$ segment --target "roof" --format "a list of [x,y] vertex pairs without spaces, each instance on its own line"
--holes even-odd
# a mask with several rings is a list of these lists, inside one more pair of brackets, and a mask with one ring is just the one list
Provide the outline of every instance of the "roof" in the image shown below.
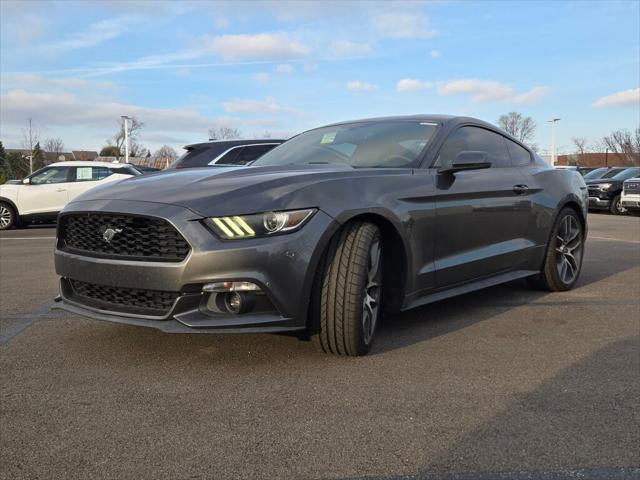
[[124,163],[92,161],[89,160],[85,161],[69,161],[59,162],[53,163],[47,166],[66,166],[71,167],[94,166],[98,166],[115,168],[125,166],[130,164]]
[[446,123],[452,120],[459,120],[466,119],[481,123],[487,123],[477,119],[466,117],[458,117],[449,115],[433,114],[418,114],[414,115],[392,116],[380,117],[376,117],[337,122],[324,126],[333,126],[356,123],[364,123],[386,121],[419,121],[439,123]]
[[245,145],[264,144],[273,144],[271,143],[279,144],[284,142],[284,139],[235,139],[233,140],[213,140],[205,142],[198,143],[186,145],[183,147],[186,149],[211,145],[227,147],[232,147]]

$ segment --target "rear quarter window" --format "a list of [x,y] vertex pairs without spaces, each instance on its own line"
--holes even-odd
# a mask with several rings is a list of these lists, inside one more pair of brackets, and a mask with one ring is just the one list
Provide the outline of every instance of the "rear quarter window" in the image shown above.
[[524,148],[516,143],[508,139],[505,139],[511,160],[513,166],[523,166],[528,165],[531,161],[531,156],[528,150]]

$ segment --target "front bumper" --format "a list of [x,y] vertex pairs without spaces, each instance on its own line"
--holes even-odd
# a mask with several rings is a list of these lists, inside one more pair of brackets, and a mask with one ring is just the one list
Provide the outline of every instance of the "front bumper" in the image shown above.
[[602,209],[608,209],[611,203],[611,200],[597,197],[589,196],[589,204],[588,202],[589,208]]
[[[330,229],[335,220],[319,210],[299,232],[266,238],[222,241],[202,224],[200,216],[183,207],[145,202],[112,200],[82,202],[68,205],[62,215],[92,211],[161,217],[170,222],[184,237],[191,246],[189,255],[181,262],[138,261],[90,257],[66,251],[56,244],[55,257],[56,272],[61,278],[60,296],[54,307],[94,319],[151,327],[167,332],[276,332],[301,330],[306,328],[307,311],[314,271],[320,256],[322,240]],[[86,301],[81,297],[75,296],[69,286],[71,280],[102,286],[112,286],[120,289],[177,292],[178,297],[166,314],[152,316],[127,312]],[[202,285],[226,281],[247,281],[259,285],[273,308],[262,311],[239,314],[215,313],[206,308],[209,293],[202,292]]]
[[622,207],[628,210],[633,211],[640,211],[640,194],[622,194],[621,201]]

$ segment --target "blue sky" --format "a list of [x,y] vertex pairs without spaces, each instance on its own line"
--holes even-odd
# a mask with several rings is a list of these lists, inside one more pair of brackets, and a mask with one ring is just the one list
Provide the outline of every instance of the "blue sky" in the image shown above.
[[365,2],[186,1],[180,2],[119,1],[1,1],[0,92],[0,138],[7,147],[19,147],[27,118],[33,118],[42,138],[61,137],[67,149],[99,149],[116,130],[120,114],[135,115],[146,124],[139,141],[153,151],[164,143],[177,149],[187,143],[206,140],[208,129],[225,124],[240,129],[245,137],[289,135],[330,122],[375,116],[420,113],[464,114],[495,122],[500,114],[515,110],[533,117],[538,124],[535,141],[543,152],[550,147],[550,128],[546,120],[559,116],[558,143],[560,152],[572,152],[571,137],[582,136],[593,142],[617,128],[635,129],[640,123],[640,1],[534,2],[499,1]]

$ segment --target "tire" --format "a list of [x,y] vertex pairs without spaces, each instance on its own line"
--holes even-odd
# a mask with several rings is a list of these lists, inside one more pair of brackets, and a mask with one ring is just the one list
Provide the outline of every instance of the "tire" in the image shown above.
[[369,353],[374,338],[375,328],[379,322],[382,310],[382,238],[379,228],[373,224],[362,222],[353,222],[344,227],[331,241],[317,276],[315,294],[311,306],[315,310],[311,337],[313,342],[322,352],[346,356],[360,356]]
[[611,202],[609,209],[609,213],[616,215],[622,215],[626,213],[626,209],[623,208],[621,204],[621,195],[616,195]]
[[5,202],[0,202],[0,230],[7,230],[17,225],[17,221],[16,214],[12,206]]
[[578,214],[571,208],[564,208],[559,214],[553,226],[541,273],[530,279],[530,283],[537,288],[549,291],[566,291],[572,289],[579,277],[584,255],[584,228]]

